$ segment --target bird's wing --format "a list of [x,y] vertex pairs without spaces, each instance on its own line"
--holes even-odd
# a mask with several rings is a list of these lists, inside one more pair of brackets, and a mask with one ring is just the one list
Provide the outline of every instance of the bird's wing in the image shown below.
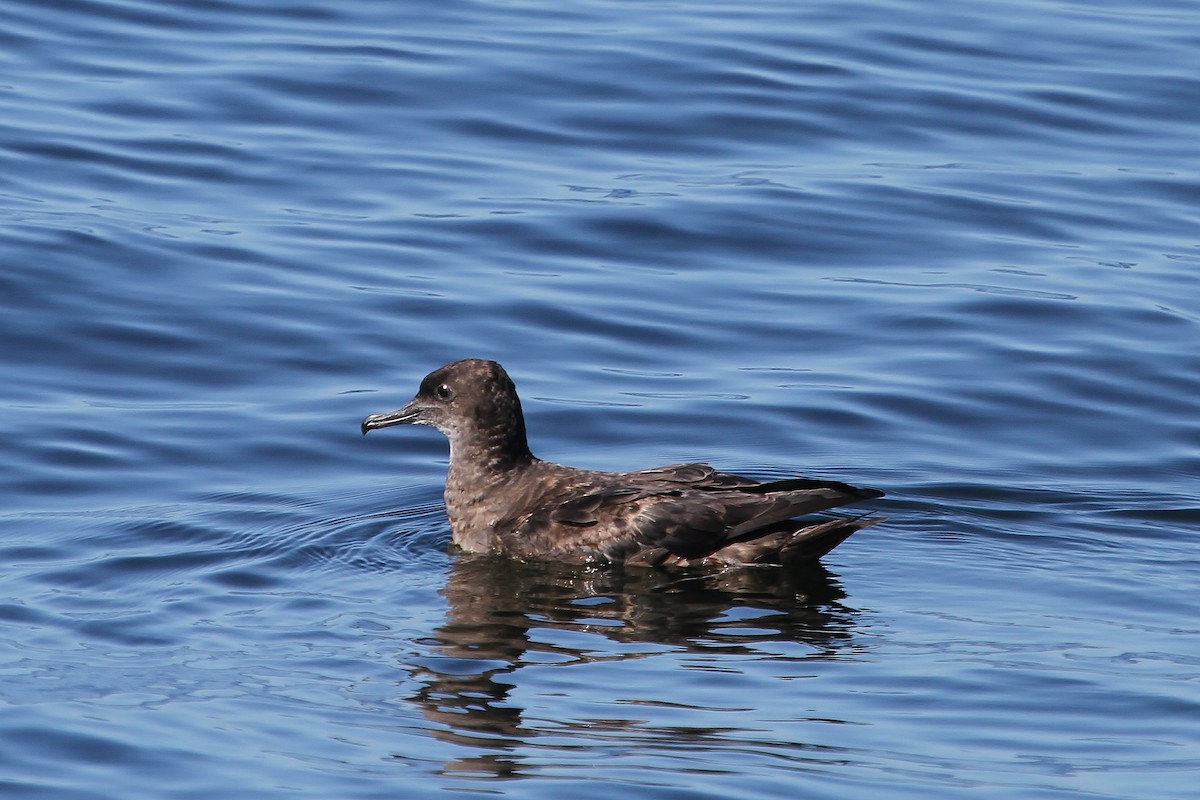
[[644,485],[671,488],[709,489],[714,490],[756,486],[760,481],[731,473],[722,472],[705,463],[678,463],[629,473],[630,479]]
[[875,490],[860,490],[840,482],[798,479],[764,483],[715,470],[706,464],[679,464],[624,475],[621,485],[578,484],[560,487],[559,497],[525,519],[518,541],[533,551],[565,550],[591,552],[617,562],[633,558],[651,563],[671,555],[687,558],[705,557],[729,542],[753,537],[756,531],[791,518],[879,495]]

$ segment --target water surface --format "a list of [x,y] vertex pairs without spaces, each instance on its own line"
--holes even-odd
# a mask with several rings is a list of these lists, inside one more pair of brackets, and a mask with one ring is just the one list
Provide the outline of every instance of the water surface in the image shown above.
[[[765,3],[387,3],[81,2],[0,7],[0,426],[7,452],[0,473],[0,783],[5,797],[77,800],[304,796],[354,798],[492,793],[526,797],[915,798],[1191,798],[1200,772],[1198,603],[1200,328],[1199,13],[1187,2]],[[888,522],[858,534],[809,573],[748,572],[701,576],[572,569],[452,555],[440,495],[446,444],[425,428],[359,437],[360,418],[404,403],[428,370],[463,356],[498,358],[519,382],[537,455],[581,466],[622,470],[697,458],[760,476],[816,475],[884,488]]]

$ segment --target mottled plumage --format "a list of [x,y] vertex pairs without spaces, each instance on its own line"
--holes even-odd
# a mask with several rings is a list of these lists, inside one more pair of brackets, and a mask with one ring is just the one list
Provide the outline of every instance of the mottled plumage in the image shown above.
[[817,560],[858,530],[881,519],[861,517],[804,522],[794,517],[880,496],[884,493],[836,482],[801,478],[764,482],[716,470],[703,463],[678,464],[628,473],[581,470],[540,460],[529,451],[520,402],[514,384],[498,363],[470,358],[449,364],[427,375],[414,399],[398,411],[370,416],[362,422],[362,432],[404,423],[433,425],[450,440],[450,463],[444,495],[455,543],[466,551],[504,553],[520,558],[547,558],[570,561],[603,561],[650,565],[693,564],[803,563]]

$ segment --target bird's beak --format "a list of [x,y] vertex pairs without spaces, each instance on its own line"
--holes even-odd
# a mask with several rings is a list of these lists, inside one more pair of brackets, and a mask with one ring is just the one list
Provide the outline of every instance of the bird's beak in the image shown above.
[[402,424],[421,424],[426,422],[423,416],[425,409],[414,400],[402,408],[395,411],[376,414],[371,415],[364,419],[361,425],[361,430],[364,435],[371,430]]

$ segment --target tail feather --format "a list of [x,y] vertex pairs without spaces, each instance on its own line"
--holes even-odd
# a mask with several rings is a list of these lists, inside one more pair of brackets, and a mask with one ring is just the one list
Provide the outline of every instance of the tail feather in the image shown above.
[[806,563],[816,561],[831,551],[859,530],[883,521],[885,517],[860,516],[848,519],[836,519],[813,526],[809,526],[794,532],[779,550],[779,558],[781,562],[791,564]]
[[856,532],[886,519],[880,516],[872,517],[864,515],[851,518],[836,518],[820,523],[796,528],[797,520],[785,521],[723,546],[708,558],[729,564],[778,564],[793,566],[815,562],[838,546]]

